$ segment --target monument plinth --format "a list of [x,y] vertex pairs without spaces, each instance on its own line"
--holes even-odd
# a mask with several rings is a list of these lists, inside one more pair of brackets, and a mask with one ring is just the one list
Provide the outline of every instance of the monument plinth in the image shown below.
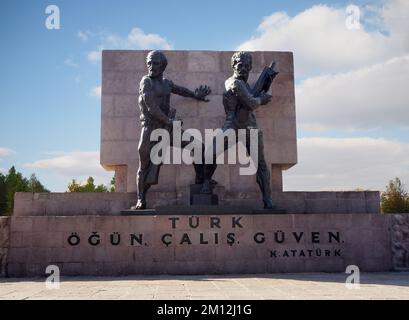
[[300,215],[295,214],[273,215],[243,215],[233,213],[229,215],[206,215],[184,216],[180,215],[128,216],[15,217],[11,219],[11,232],[7,271],[9,276],[43,276],[47,265],[59,265],[62,275],[118,275],[141,274],[211,274],[289,272],[344,272],[346,267],[351,264],[359,266],[362,271],[386,271],[392,269],[391,244],[389,236],[390,218],[372,214],[322,214]]

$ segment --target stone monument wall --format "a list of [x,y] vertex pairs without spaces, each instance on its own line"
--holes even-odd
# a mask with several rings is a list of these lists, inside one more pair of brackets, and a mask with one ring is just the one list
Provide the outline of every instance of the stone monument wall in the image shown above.
[[158,216],[127,216],[25,217],[12,217],[8,263],[8,276],[44,276],[47,265],[58,265],[62,275],[117,275],[140,274],[215,274],[238,273],[307,272],[345,272],[347,265],[357,265],[361,271],[387,271],[393,269],[390,233],[391,215],[358,214],[272,215],[231,215],[218,216],[182,216],[178,215]]
[[409,271],[409,214],[394,214],[391,219],[391,243],[392,247],[391,247],[393,258],[393,262],[394,270],[401,271]]
[[1,277],[5,276],[7,272],[7,268],[8,254],[10,243],[9,241],[10,237],[10,222],[11,218],[7,217],[0,217],[0,277]]

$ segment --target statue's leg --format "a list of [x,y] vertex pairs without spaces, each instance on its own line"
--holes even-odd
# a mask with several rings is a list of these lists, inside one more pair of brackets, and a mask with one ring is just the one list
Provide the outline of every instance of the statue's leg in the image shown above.
[[[272,209],[274,206],[271,195],[271,186],[270,184],[271,176],[269,168],[265,160],[264,154],[263,133],[259,128],[258,133],[258,143],[257,147],[258,155],[258,163],[256,175],[256,181],[261,191],[263,199],[264,208]],[[247,153],[251,156],[250,149],[250,140],[249,135],[250,137],[249,131],[247,131],[246,144]]]
[[151,128],[146,126],[142,126],[141,134],[139,143],[138,147],[139,161],[139,167],[137,173],[137,190],[138,202],[134,208],[135,209],[146,209],[146,193],[150,186],[150,185],[146,183],[146,178],[150,164],[150,149],[151,145],[150,140]]
[[[206,150],[205,151],[203,155],[204,161],[204,165],[203,170],[204,174],[203,185],[201,191],[201,193],[207,194],[211,193],[211,188],[217,184],[217,182],[213,179],[212,178],[216,170],[217,166],[216,160],[218,155],[217,152],[216,145],[216,141],[214,138],[212,144],[212,149]],[[207,161],[205,160],[208,159]]]
[[[212,159],[212,163],[205,163],[204,168],[204,180],[202,189],[201,193],[210,193],[211,185],[213,184],[217,184],[217,182],[213,180],[212,179],[213,176],[217,168],[217,164],[216,161],[217,157],[226,151],[230,147],[228,139],[225,139],[223,144],[223,148],[220,149],[222,150],[217,150],[217,146],[216,139],[215,137],[212,144],[213,146],[212,150],[207,150],[206,152],[205,159]],[[225,131],[229,128],[223,128],[223,131]],[[237,135],[236,137],[236,144],[237,142]]]
[[[217,156],[216,144],[216,140],[214,137],[212,144],[212,148],[204,151],[204,156],[203,154],[205,166],[204,167],[204,179],[209,181],[212,177],[217,167],[216,161],[218,154]],[[206,159],[208,159],[207,163]]]
[[[195,139],[192,135],[190,141],[181,141],[181,148],[182,150],[189,144],[193,142],[197,143],[202,145],[201,150],[201,163],[199,163],[193,162],[193,164],[195,172],[195,183],[198,184],[202,184],[204,179],[204,162],[205,164],[204,157],[205,147],[203,143],[197,140],[193,140]],[[182,129],[182,137],[184,132]],[[172,142],[172,147],[173,145],[173,140],[171,140]]]

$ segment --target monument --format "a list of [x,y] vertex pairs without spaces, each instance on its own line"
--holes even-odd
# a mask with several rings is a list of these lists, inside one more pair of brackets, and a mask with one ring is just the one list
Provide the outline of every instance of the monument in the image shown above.
[[[13,216],[0,218],[0,274],[7,276],[44,276],[47,265],[59,266],[62,275],[195,274],[258,273],[283,272],[345,272],[347,265],[356,265],[363,271],[405,270],[409,268],[408,221],[404,215],[381,215],[379,191],[317,192],[286,192],[282,186],[282,172],[297,164],[297,151],[293,57],[291,52],[262,52],[238,53],[227,51],[165,51],[161,54],[143,50],[104,50],[102,60],[101,144],[101,166],[115,173],[116,193],[16,193]],[[165,163],[146,170],[143,153],[152,151],[151,144],[145,150],[146,136],[152,135],[147,118],[154,111],[162,120],[156,129],[164,129],[165,135],[175,128],[173,105],[183,120],[184,133],[191,128],[206,136],[206,130],[221,128],[220,132],[244,130],[244,140],[234,140],[238,153],[249,154],[247,133],[256,132],[257,162],[250,155],[248,163],[208,165],[199,161],[206,157],[206,153],[199,153],[198,161],[188,164]],[[221,153],[211,151],[210,159],[226,156],[232,145],[222,143]],[[195,201],[203,200],[209,193],[218,197],[211,205],[195,205]],[[241,170],[250,168],[252,163],[258,165],[253,174],[241,175]],[[131,208],[138,200],[138,206],[127,215],[122,214],[123,210]],[[171,154],[175,140],[171,140],[167,154]],[[165,77],[155,77],[155,72],[163,72]],[[200,141],[197,146],[206,145],[205,141]],[[145,105],[146,101],[160,102]],[[274,212],[270,207],[283,209]],[[168,63],[164,70],[164,56]],[[151,182],[147,192],[146,181]],[[195,92],[185,88],[198,88]],[[189,142],[197,141],[194,136]]]

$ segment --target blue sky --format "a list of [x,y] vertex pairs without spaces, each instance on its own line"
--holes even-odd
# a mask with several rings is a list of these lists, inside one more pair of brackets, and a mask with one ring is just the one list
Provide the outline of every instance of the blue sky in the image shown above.
[[[302,38],[303,23],[313,26],[316,16],[329,31],[341,29],[336,19],[350,1],[256,1],[250,2],[224,1],[36,1],[4,0],[0,2],[0,37],[3,45],[0,54],[0,145],[0,171],[14,165],[27,176],[34,172],[47,187],[54,191],[64,191],[70,178],[83,179],[84,173],[72,168],[64,173],[64,164],[38,167],[29,164],[75,152],[95,152],[99,150],[100,128],[100,98],[91,93],[101,82],[100,61],[90,58],[90,53],[109,46],[108,36],[113,35],[124,40],[135,27],[145,34],[155,34],[174,49],[232,50],[243,47],[250,50],[286,50],[295,52],[297,91],[304,94],[297,97],[298,136],[305,139],[300,142],[300,153],[310,160],[311,139],[331,139],[346,148],[370,141],[380,141],[385,149],[382,153],[398,148],[401,152],[393,158],[385,158],[382,165],[375,164],[369,175],[375,175],[374,179],[353,180],[351,176],[342,176],[344,183],[324,185],[319,181],[308,182],[307,176],[314,173],[320,157],[304,164],[294,171],[288,173],[288,189],[352,188],[351,187],[379,188],[387,183],[387,179],[398,175],[409,183],[406,154],[409,137],[408,113],[401,114],[402,103],[409,107],[408,94],[396,88],[396,107],[381,102],[374,91],[375,114],[367,121],[363,121],[370,105],[359,93],[368,91],[360,74],[390,74],[392,80],[394,68],[383,71],[384,65],[391,66],[391,59],[403,57],[409,53],[404,33],[407,26],[399,15],[405,7],[404,1],[354,1],[363,13],[361,30],[351,37],[354,41],[343,40],[347,49],[357,45],[357,57],[349,57],[340,50],[325,52],[326,56],[337,59],[307,60],[311,51],[319,56],[324,45],[337,47],[339,43],[330,43],[336,35],[322,34],[322,43],[310,48]],[[315,107],[324,101],[312,92],[319,89],[320,76],[327,76],[325,83],[339,83],[339,75],[343,73],[346,83],[355,83],[349,104],[366,102],[360,117],[350,110],[350,122],[335,121],[339,114],[312,121],[305,110],[313,103]],[[61,30],[47,30],[45,8],[52,3],[60,8]],[[284,42],[274,19],[280,11],[286,14],[283,25],[292,32]],[[89,173],[100,177],[100,182],[107,183],[109,174],[100,173],[97,168]],[[376,175],[380,168],[387,171],[388,164],[395,169],[388,174]],[[262,28],[262,22],[270,18],[273,22]],[[329,87],[326,101],[333,101]],[[365,168],[365,153],[359,158]],[[326,21],[323,16],[334,17],[333,22]],[[148,49],[134,44],[131,48]],[[320,4],[325,8],[310,10]],[[318,114],[323,114],[322,109],[313,110]],[[380,50],[377,43],[386,43]],[[327,171],[335,176],[342,173]],[[323,127],[318,121],[330,124]],[[383,80],[395,88],[387,78]],[[313,140],[327,143],[331,140]],[[307,36],[315,35],[313,29]],[[314,66],[313,73],[307,66]],[[337,39],[342,39],[344,32]]]

